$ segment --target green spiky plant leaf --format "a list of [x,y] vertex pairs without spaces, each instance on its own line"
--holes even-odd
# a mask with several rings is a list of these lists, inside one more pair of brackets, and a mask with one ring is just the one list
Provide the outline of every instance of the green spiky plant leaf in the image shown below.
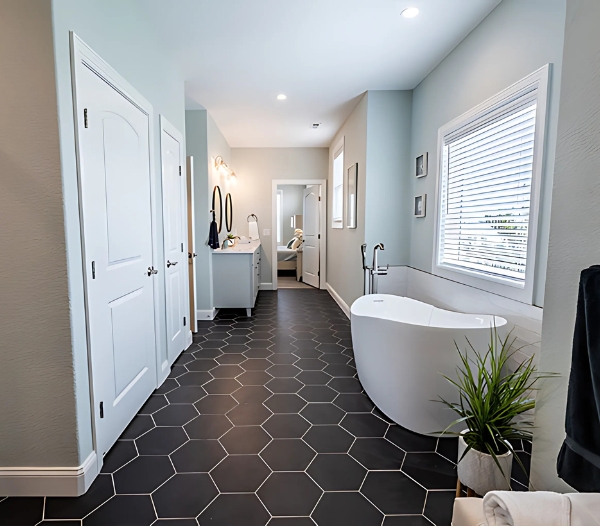
[[[537,372],[533,356],[520,363],[513,372],[509,372],[507,366],[509,361],[520,348],[514,349],[515,339],[509,334],[503,340],[493,326],[487,351],[483,353],[476,350],[467,339],[468,345],[472,353],[467,350],[463,353],[455,341],[455,345],[460,357],[460,364],[457,368],[457,380],[444,376],[458,391],[459,399],[458,403],[450,402],[440,397],[439,401],[454,411],[459,417],[442,434],[462,435],[467,446],[459,461],[472,449],[490,455],[509,483],[507,475],[502,469],[497,457],[511,451],[524,473],[525,468],[515,451],[511,441],[518,440],[531,441],[533,424],[531,414],[525,415],[535,408],[535,400],[532,396],[537,389],[536,384],[542,378],[554,376]],[[459,423],[466,427],[466,431],[459,433],[450,430]]]

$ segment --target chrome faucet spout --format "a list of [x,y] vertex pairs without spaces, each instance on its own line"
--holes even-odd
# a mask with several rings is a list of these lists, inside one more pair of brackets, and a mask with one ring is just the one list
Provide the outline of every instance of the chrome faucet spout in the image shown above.
[[374,247],[373,252],[373,265],[370,271],[371,275],[371,294],[377,294],[378,290],[378,275],[386,275],[388,267],[379,267],[378,262],[377,254],[379,250],[385,250],[383,243],[379,243]]

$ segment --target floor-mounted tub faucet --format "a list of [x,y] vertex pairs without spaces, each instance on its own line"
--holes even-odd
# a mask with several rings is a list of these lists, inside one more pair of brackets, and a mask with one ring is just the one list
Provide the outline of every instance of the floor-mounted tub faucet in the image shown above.
[[384,267],[379,267],[378,262],[377,255],[379,250],[385,250],[383,243],[379,243],[374,247],[373,252],[373,262],[372,267],[370,271],[371,275],[371,294],[378,294],[378,277],[382,275],[387,275],[389,264]]
[[368,266],[366,262],[366,258],[367,244],[361,244],[361,251],[363,263],[364,281],[364,293],[365,295],[377,293],[378,285],[378,276],[382,275],[386,275],[389,268],[389,264],[385,267],[379,267],[378,265],[377,254],[378,250],[385,250],[383,243],[380,243],[374,247],[373,254],[373,261],[372,266]]

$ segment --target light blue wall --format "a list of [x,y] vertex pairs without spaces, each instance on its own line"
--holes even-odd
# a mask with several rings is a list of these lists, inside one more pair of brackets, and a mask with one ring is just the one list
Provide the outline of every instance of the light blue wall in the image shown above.
[[[160,180],[159,114],[164,115],[179,131],[184,132],[184,82],[167,47],[157,39],[153,26],[144,19],[144,4],[131,0],[52,0],[52,4],[59,125],[68,273],[77,412],[79,461],[83,461],[92,450],[90,399],[86,343],[85,311],[77,181],[69,41],[69,30],[73,31],[119,73],[154,106],[154,158],[156,181],[155,191],[159,229],[156,238],[162,239],[161,211],[160,206],[162,200]],[[159,353],[166,358],[164,315],[165,302],[164,286],[160,286],[159,302],[162,324],[157,329],[161,336]],[[158,262],[163,260],[163,246],[159,243]]]
[[[409,260],[411,202],[410,155],[411,133],[412,91],[369,91],[367,106],[367,149],[365,227],[365,239],[369,252],[377,243],[384,243],[385,249],[379,256],[379,264],[407,265]],[[352,257],[360,257],[358,249]]]
[[411,169],[416,157],[424,152],[429,152],[429,176],[420,179],[412,178],[413,196],[426,193],[428,197],[427,217],[423,219],[411,218],[410,266],[424,271],[432,272],[436,174],[438,170],[437,139],[440,127],[548,63],[554,64],[551,76],[546,150],[542,192],[534,304],[543,306],[545,276],[546,272],[550,213],[556,143],[566,0],[505,0],[458,45],[413,92]]

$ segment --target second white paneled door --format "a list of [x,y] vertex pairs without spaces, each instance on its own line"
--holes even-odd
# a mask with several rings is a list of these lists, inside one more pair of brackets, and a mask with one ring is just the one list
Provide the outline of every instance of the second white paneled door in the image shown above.
[[164,259],[166,306],[167,354],[168,366],[172,364],[186,346],[190,332],[188,306],[188,285],[187,244],[186,183],[184,175],[183,142],[182,134],[161,115],[160,123],[161,129],[161,149],[163,213]]

